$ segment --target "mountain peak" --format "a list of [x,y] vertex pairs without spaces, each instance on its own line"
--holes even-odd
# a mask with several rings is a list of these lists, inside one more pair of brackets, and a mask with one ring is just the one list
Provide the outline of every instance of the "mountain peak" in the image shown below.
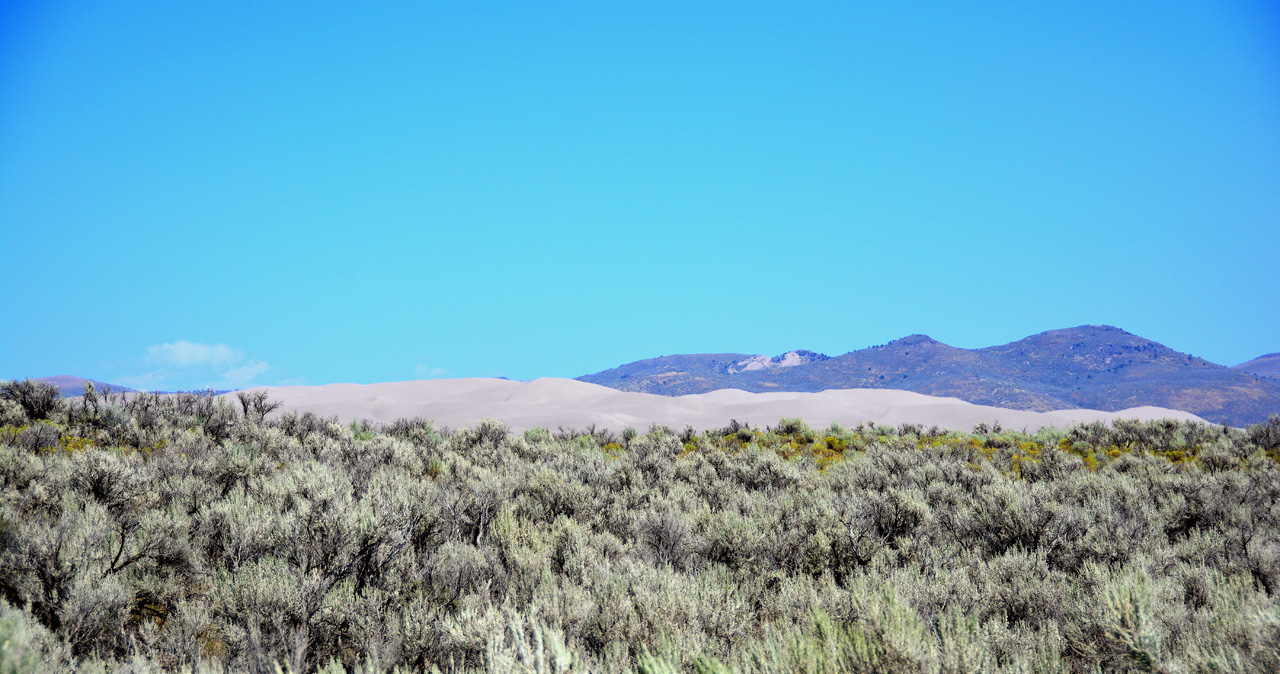
[[[1162,344],[1138,336],[1116,327],[1103,325],[1086,325],[1077,327],[1045,331],[1005,345],[988,347],[979,351],[1006,356],[1024,364],[1038,362],[1051,369],[1065,368],[1073,373],[1108,370],[1139,363],[1174,362],[1193,366],[1208,365],[1205,361],[1177,352]],[[1071,365],[1053,365],[1049,363],[1070,361]]]
[[890,342],[886,345],[909,346],[939,344],[941,343],[924,334],[912,334]]
[[1090,324],[1073,327],[1049,330],[1024,339],[1030,339],[1043,336],[1059,338],[1072,337],[1099,339],[1133,338],[1144,339],[1123,329],[1109,325],[1096,325]]
[[1101,334],[1108,333],[1131,336],[1137,336],[1117,326],[1102,324],[1087,324],[1072,328],[1068,328],[1064,330],[1074,330],[1082,332],[1089,332]]

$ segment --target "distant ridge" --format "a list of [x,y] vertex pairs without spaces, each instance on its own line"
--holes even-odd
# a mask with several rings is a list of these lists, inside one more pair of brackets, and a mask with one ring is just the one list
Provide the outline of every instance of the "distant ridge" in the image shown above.
[[1280,379],[1280,353],[1270,353],[1237,365],[1232,368],[1261,377],[1268,377]]
[[1147,405],[1187,411],[1213,422],[1240,426],[1265,421],[1269,414],[1280,413],[1280,382],[1209,362],[1111,326],[1090,326],[1047,331],[1004,345],[969,350],[950,346],[923,335],[912,335],[885,344],[832,357],[807,352],[803,362],[786,367],[744,367],[766,357],[748,354],[708,354],[676,355],[638,361],[578,379],[621,390],[673,395],[701,393],[719,389],[738,389],[755,392],[782,391],[815,392],[831,389],[864,388],[898,389],[938,396],[950,396],[976,404],[1035,411],[1081,408],[1113,411]]
[[64,397],[84,396],[86,382],[92,381],[96,389],[100,392],[109,387],[112,392],[134,392],[135,389],[69,375],[57,375],[49,377],[43,377],[34,380],[55,385]]

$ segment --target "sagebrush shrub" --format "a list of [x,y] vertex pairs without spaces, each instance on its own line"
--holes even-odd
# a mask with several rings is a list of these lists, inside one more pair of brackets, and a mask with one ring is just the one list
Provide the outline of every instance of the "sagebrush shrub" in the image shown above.
[[971,435],[909,425],[809,428],[795,419],[764,429],[733,423],[716,430],[531,430],[519,435],[493,419],[453,432],[417,418],[380,426],[275,410],[266,396],[95,394],[93,398],[22,406],[23,392],[0,396],[0,635],[10,635],[0,661],[10,671],[324,671],[667,672],[855,672],[1276,671],[1280,666],[1280,486],[1275,421],[1244,430],[1177,422],[1093,424],[1027,434],[988,426]]

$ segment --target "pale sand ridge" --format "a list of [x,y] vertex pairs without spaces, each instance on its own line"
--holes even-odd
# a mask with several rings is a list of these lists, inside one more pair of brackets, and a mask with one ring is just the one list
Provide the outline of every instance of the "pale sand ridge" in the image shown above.
[[517,431],[535,427],[581,428],[592,424],[617,431],[630,426],[644,431],[653,422],[679,428],[689,424],[699,430],[723,426],[733,419],[748,425],[774,425],[783,417],[799,417],[813,427],[825,427],[834,421],[850,427],[860,422],[894,425],[912,423],[967,431],[980,422],[998,423],[1007,428],[1034,431],[1046,426],[1065,427],[1076,423],[1122,419],[1157,419],[1202,420],[1187,412],[1147,406],[1112,412],[1078,409],[1042,413],[970,404],[955,398],[937,397],[901,390],[873,389],[829,390],[817,393],[783,392],[754,393],[733,389],[675,397],[620,391],[576,380],[546,378],[523,382],[498,379],[470,378],[397,382],[365,385],[343,384],[259,388],[284,404],[281,409],[338,417],[344,424],[356,418],[385,423],[412,416],[433,419],[438,426],[465,427],[485,418],[498,418]]

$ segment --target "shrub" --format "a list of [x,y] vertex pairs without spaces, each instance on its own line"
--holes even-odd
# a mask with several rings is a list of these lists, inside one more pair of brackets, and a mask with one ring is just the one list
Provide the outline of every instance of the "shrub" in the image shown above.
[[261,422],[265,419],[266,415],[278,408],[284,403],[269,400],[267,392],[263,390],[256,391],[238,391],[236,395],[242,409],[242,413],[245,418]]
[[28,379],[21,381],[10,381],[0,382],[0,399],[17,404],[30,420],[36,421],[49,419],[52,414],[62,407],[62,398],[59,389],[51,384]]
[[793,419],[761,431],[736,423],[704,433],[658,428],[616,435],[605,429],[515,432],[492,419],[454,433],[418,418],[380,426],[286,412],[264,419],[271,401],[185,394],[100,398],[96,407],[57,410],[39,420],[14,400],[0,399],[15,423],[0,427],[0,599],[0,629],[16,635],[0,661],[20,670],[183,671],[432,671],[916,671],[1276,671],[1280,639],[1280,464],[1269,453],[1270,425],[1243,430],[1164,422],[1097,424],[1029,434],[988,428],[980,436],[910,427],[832,426],[819,434]]

